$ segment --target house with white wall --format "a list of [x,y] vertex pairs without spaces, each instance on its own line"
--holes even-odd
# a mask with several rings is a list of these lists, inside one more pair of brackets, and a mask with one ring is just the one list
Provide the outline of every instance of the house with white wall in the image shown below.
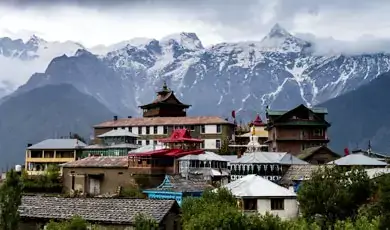
[[296,193],[286,188],[280,186],[260,176],[252,174],[253,175],[248,175],[232,182],[226,185],[222,186],[230,191],[238,200],[238,206],[246,213],[251,213],[256,212],[264,216],[267,212],[270,214],[279,216],[282,219],[290,219],[298,216],[298,205]]

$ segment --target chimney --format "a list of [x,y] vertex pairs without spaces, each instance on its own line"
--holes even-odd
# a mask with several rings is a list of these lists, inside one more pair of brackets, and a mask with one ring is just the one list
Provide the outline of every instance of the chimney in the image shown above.
[[116,121],[118,120],[118,116],[113,116],[113,120]]
[[132,118],[132,116],[128,116],[128,118]]
[[31,147],[32,145],[33,144],[29,143],[28,142],[27,147]]

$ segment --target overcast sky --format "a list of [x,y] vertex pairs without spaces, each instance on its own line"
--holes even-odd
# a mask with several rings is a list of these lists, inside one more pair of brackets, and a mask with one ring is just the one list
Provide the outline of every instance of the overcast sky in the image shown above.
[[259,40],[267,33],[271,26],[277,22],[291,32],[323,43],[323,47],[333,46],[338,48],[331,39],[350,41],[350,49],[369,49],[373,50],[390,49],[390,21],[388,17],[390,10],[390,0],[157,0],[153,1],[143,0],[29,0],[0,0],[0,36],[9,36],[13,38],[25,38],[34,33],[47,40],[71,40],[80,42],[88,47],[99,44],[110,44],[136,37],[160,38],[166,35],[183,31],[197,33],[201,40],[206,45],[224,41]]

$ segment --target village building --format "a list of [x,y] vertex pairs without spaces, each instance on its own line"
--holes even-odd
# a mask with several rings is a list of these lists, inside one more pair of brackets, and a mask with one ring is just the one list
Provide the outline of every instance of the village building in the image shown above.
[[58,221],[70,219],[75,216],[79,216],[91,224],[97,225],[103,227],[112,228],[120,230],[127,230],[134,229],[136,216],[142,214],[152,218],[158,223],[160,229],[179,230],[181,221],[180,216],[180,208],[174,200],[131,199],[95,198],[70,198],[46,196],[23,196],[19,211],[21,222],[19,228],[21,230],[41,230],[51,220]]
[[229,160],[228,168],[230,169],[230,175],[231,181],[237,180],[247,175],[251,174],[255,174],[271,181],[275,182],[279,181],[287,170],[291,165],[296,165],[309,164],[304,161],[299,159],[291,154],[286,152],[247,152],[242,155],[223,155],[223,157]]
[[101,123],[94,126],[95,138],[102,134],[115,129],[124,129],[139,136],[138,140],[138,144],[143,145],[157,144],[158,139],[165,138],[169,136],[175,129],[181,129],[185,128],[191,131],[191,136],[202,140],[201,144],[201,148],[208,150],[219,150],[224,142],[229,141],[233,137],[235,124],[226,119],[215,116],[199,116],[195,117],[187,116],[186,110],[191,106],[182,103],[178,100],[173,91],[168,88],[164,82],[163,89],[159,91],[155,100],[150,104],[139,106],[143,111],[143,117],[139,118],[134,118],[130,116],[127,118],[118,118],[116,115],[112,120]]
[[[237,135],[235,137],[235,144],[239,144],[240,145],[248,143],[251,136],[256,136],[259,143],[259,144],[263,145],[268,139],[268,132],[266,129],[266,125],[262,120],[259,114],[257,114],[257,115],[253,121],[249,124],[250,127],[249,132],[243,133],[245,134]],[[267,145],[265,145],[264,151],[268,151]]]
[[221,185],[229,183],[230,178],[230,171],[228,168],[228,160],[219,155],[212,152],[206,151],[200,154],[194,155],[187,155],[182,157],[178,159],[179,165],[179,173],[181,176],[186,178],[191,177],[194,175],[200,175],[205,180],[213,184],[217,185]]
[[363,154],[350,154],[343,157],[333,161],[326,163],[329,165],[333,165],[342,166],[347,168],[351,168],[355,166],[361,166],[365,168],[383,168],[389,165],[385,162],[367,156]]
[[278,184],[288,188],[297,193],[303,181],[309,180],[311,177],[312,173],[322,168],[326,167],[331,168],[335,166],[333,165],[317,165],[308,164],[304,165],[292,165],[283,176],[281,180],[278,183]]
[[129,165],[129,169],[132,174],[154,175],[179,174],[179,168],[178,159],[183,156],[200,154],[204,152],[204,150],[200,149],[201,139],[192,138],[188,129],[176,129],[169,138],[158,139],[159,142],[164,143],[164,147],[160,149],[145,151],[147,152],[139,152],[133,151],[128,154]]
[[143,193],[147,194],[149,199],[161,199],[176,200],[179,205],[181,205],[183,198],[191,196],[192,197],[200,197],[206,189],[213,189],[214,187],[208,183],[201,177],[196,177],[192,176],[190,177],[184,178],[179,175],[166,175],[164,180],[161,185],[155,188],[144,190]]
[[63,188],[66,193],[71,193],[75,192],[81,194],[92,196],[101,195],[110,195],[112,196],[119,195],[121,188],[128,185],[134,184],[134,180],[132,180],[128,169],[128,160],[127,156],[91,156],[75,161],[66,163],[61,165],[63,178]]
[[390,173],[390,168],[386,168],[388,167],[384,168],[373,168],[365,169],[365,170],[367,174],[370,179],[374,179]]
[[76,139],[48,139],[35,144],[28,144],[26,151],[25,162],[25,168],[26,172],[30,175],[42,175],[49,165],[58,165],[64,163],[73,161],[79,158],[81,153],[81,149],[86,146],[86,144]]
[[267,213],[279,216],[282,219],[287,219],[296,218],[298,215],[298,205],[296,193],[278,185],[268,180],[256,175],[248,175],[244,177],[223,186],[225,188],[231,191],[232,194],[238,199],[237,203],[240,209],[242,209],[244,213],[257,213],[263,215]]
[[138,135],[132,133],[125,129],[120,129],[116,130],[112,130],[98,136],[97,144],[91,145],[86,146],[82,148],[81,153],[81,158],[87,157],[92,155],[97,156],[127,156],[128,152],[136,149],[140,147],[137,142]]
[[336,160],[340,158],[340,155],[334,152],[326,146],[315,146],[317,147],[312,147],[304,149],[297,157],[300,159],[305,161],[311,164],[325,164],[331,161]]
[[329,139],[327,134],[327,130],[331,125],[326,121],[325,116],[327,113],[327,109],[323,108],[309,108],[302,104],[291,110],[287,111],[281,111],[271,110],[267,108],[266,112],[267,122],[268,139],[266,143],[268,143],[270,151],[279,152],[288,152],[298,156],[303,150],[311,147],[320,146],[327,146]]
[[[352,150],[352,154],[362,154],[369,157],[382,161],[389,163],[390,161],[390,156],[386,154],[380,153],[373,151],[371,146],[371,142],[369,140],[368,144],[368,148],[366,150],[362,149],[358,149]],[[349,151],[348,149],[347,151]]]

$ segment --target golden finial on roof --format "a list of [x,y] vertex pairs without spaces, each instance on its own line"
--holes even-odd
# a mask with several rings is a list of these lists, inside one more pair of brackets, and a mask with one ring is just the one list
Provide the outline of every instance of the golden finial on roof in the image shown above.
[[169,90],[167,86],[166,82],[164,79],[163,85],[162,89],[163,87],[163,91],[168,91]]

